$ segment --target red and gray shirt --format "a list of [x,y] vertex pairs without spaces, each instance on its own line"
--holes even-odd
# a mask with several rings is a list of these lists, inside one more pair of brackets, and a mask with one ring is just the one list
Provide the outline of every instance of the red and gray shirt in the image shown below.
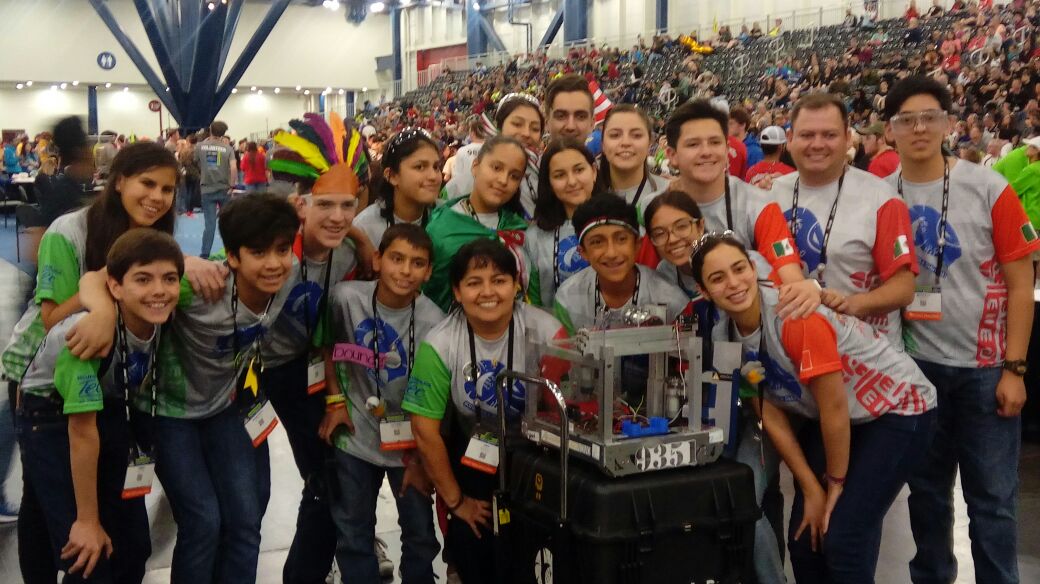
[[[1008,307],[1008,291],[1000,265],[1020,259],[1040,249],[1040,241],[1015,192],[1001,175],[987,168],[958,159],[950,170],[950,188],[942,271],[938,282],[942,298],[942,319],[935,321],[907,321],[904,338],[908,352],[916,358],[944,365],[958,367],[989,367],[1001,365],[1005,357]],[[903,196],[909,209],[920,273],[916,276],[918,286],[935,286],[943,191],[943,178],[921,185],[903,180]],[[898,184],[898,174],[888,178],[892,185]]]
[[[838,194],[838,180],[822,187],[812,187],[800,183],[797,219],[793,232],[806,277],[821,277],[827,287],[844,294],[867,292],[877,288],[904,266],[916,274],[918,270],[912,243],[913,239],[907,206],[888,183],[864,171],[849,166],[845,174],[826,251],[826,265],[822,275],[818,273],[828,219]],[[793,173],[776,179],[769,195],[783,208],[785,220],[791,221],[794,189],[799,173]],[[899,310],[864,320],[877,328],[899,347],[903,343]]]

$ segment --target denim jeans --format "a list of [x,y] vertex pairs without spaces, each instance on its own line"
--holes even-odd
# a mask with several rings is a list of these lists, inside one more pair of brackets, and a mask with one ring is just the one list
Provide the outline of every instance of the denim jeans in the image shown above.
[[[743,415],[738,418],[738,423],[741,427],[735,460],[752,468],[754,478],[756,500],[761,507],[767,487],[774,479],[779,471],[779,456],[767,437],[759,435],[757,420],[749,411],[747,415]],[[758,584],[783,584],[787,582],[778,542],[773,526],[764,512],[755,525],[754,562]],[[782,509],[780,522],[782,523]]]
[[200,253],[201,257],[208,258],[210,255],[217,225],[218,206],[222,206],[228,202],[228,195],[227,191],[222,190],[214,192],[203,192],[201,196],[204,219],[204,227],[202,248]]
[[[110,558],[101,557],[89,579],[73,574],[67,574],[62,582],[140,583],[144,577],[146,561],[151,552],[148,518],[143,498],[125,500],[121,497],[130,450],[131,438],[123,401],[110,400],[96,416],[100,443],[97,470],[98,510],[101,524],[112,541],[113,552]],[[49,548],[54,564],[67,571],[76,559],[62,560],[60,556],[77,515],[77,511],[70,459],[68,418],[57,410],[60,406],[42,398],[23,396],[18,432],[25,472],[33,484],[47,486],[34,491],[40,502],[50,542]]]
[[232,406],[208,418],[192,419],[156,417],[154,427],[157,474],[168,497],[178,532],[173,554],[171,582],[178,584],[253,584],[256,580],[262,516],[270,495],[270,466],[267,443],[254,448],[244,425],[244,420],[237,406]]
[[176,208],[178,213],[183,213],[194,209],[194,198],[199,195],[200,185],[198,179],[190,179],[184,178],[181,183],[177,195],[177,203]]
[[910,479],[909,512],[917,553],[910,564],[911,579],[916,584],[954,582],[957,574],[957,563],[953,551],[953,488],[958,465],[969,519],[969,533],[976,580],[990,584],[1019,583],[1017,560],[1016,502],[1018,489],[1021,417],[1007,418],[998,416],[995,391],[1002,373],[1002,368],[959,368],[918,361],[919,367],[938,389],[938,418],[936,436],[924,462]]
[[404,468],[384,467],[374,465],[337,449],[335,455],[337,472],[344,495],[333,503],[333,516],[339,531],[339,537],[336,555],[345,582],[380,583],[378,564],[374,549],[377,501],[384,474],[388,477],[395,496],[402,541],[401,578],[402,584],[433,584],[435,578],[432,565],[440,549],[435,534],[431,500],[410,487],[404,496],[398,496],[404,474]]
[[[844,489],[830,518],[829,529],[823,540],[822,552],[812,552],[810,530],[806,529],[798,540],[794,536],[802,522],[804,505],[803,493],[797,484],[788,530],[788,546],[795,580],[800,584],[854,584],[873,583],[878,559],[884,517],[911,473],[922,467],[934,429],[937,412],[933,410],[916,416],[883,415],[875,420],[853,426],[851,432],[849,462]],[[822,476],[827,466],[819,422],[812,420],[803,424],[798,436],[801,447],[815,476]]]
[[260,193],[267,192],[268,188],[268,183],[264,182],[265,183],[244,184],[244,189],[246,193]]
[[318,436],[318,429],[325,413],[324,392],[307,395],[307,358],[301,357],[280,366],[267,368],[261,375],[260,383],[270,400],[287,435],[296,465],[304,482],[298,513],[295,533],[283,570],[283,584],[324,584],[336,552],[336,526],[333,520],[329,503],[331,494],[328,474],[334,450]]

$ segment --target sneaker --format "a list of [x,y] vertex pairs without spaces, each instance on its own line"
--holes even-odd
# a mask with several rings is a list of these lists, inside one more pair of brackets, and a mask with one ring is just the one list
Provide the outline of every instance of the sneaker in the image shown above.
[[387,543],[378,537],[375,540],[375,551],[379,567],[379,573],[381,578],[392,578],[394,573],[394,564],[387,555]]
[[7,524],[16,523],[18,520],[18,509],[12,509],[9,505],[2,501],[0,501],[0,524]]

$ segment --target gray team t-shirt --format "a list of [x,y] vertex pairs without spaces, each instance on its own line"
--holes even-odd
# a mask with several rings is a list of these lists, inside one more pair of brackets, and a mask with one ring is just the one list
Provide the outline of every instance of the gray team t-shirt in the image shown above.
[[[557,292],[554,305],[554,313],[570,333],[582,328],[595,327],[598,317],[614,309],[607,309],[601,298],[599,304],[599,314],[596,313],[597,297],[597,273],[590,267],[583,270],[566,281]],[[639,279],[637,295],[621,308],[632,306],[664,305],[666,316],[665,322],[672,323],[689,307],[690,299],[679,287],[669,282],[655,271],[645,266],[637,264]]]
[[340,362],[336,364],[337,376],[341,389],[348,399],[350,416],[355,428],[354,435],[339,435],[336,446],[351,455],[378,466],[403,466],[401,451],[384,451],[380,449],[379,422],[366,406],[367,398],[380,394],[385,403],[387,415],[402,413],[401,405],[418,346],[433,327],[444,319],[444,313],[427,297],[420,295],[414,302],[414,330],[411,326],[413,319],[412,307],[393,309],[377,304],[378,319],[372,313],[372,301],[377,282],[345,282],[334,286],[330,300],[331,331],[329,340],[335,344],[355,345],[370,352],[374,344],[386,363],[378,369],[379,378],[377,387],[376,370],[356,363]]
[[230,164],[234,157],[234,150],[221,139],[209,138],[196,145],[195,154],[201,172],[201,188],[203,193],[215,192],[229,189],[234,182],[230,174]]
[[566,220],[564,224],[556,230],[548,231],[533,225],[526,231],[524,247],[531,262],[538,273],[541,293],[542,306],[552,307],[557,288],[569,278],[589,265],[578,249],[578,240],[571,220]]
[[[383,235],[390,225],[386,218],[385,219],[382,214],[385,207],[384,201],[380,200],[367,207],[358,214],[353,221],[352,225],[360,229],[368,238],[373,247],[378,249],[382,239]],[[408,222],[395,215],[394,219],[394,223],[410,223],[421,226],[423,218],[421,215],[419,220]]]

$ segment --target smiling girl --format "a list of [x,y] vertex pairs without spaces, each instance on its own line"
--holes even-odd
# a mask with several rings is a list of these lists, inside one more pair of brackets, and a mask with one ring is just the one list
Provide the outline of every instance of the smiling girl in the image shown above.
[[631,104],[621,104],[612,108],[608,113],[603,124],[602,155],[597,182],[599,191],[612,191],[623,197],[628,204],[639,205],[640,201],[649,201],[667,188],[669,181],[651,174],[647,161],[650,150],[652,133],[650,119],[639,107]]
[[527,159],[524,147],[515,139],[503,136],[497,136],[485,142],[471,167],[474,182],[471,195],[452,200],[433,212],[427,230],[434,242],[433,275],[422,291],[444,310],[450,308],[451,292],[447,277],[448,267],[457,251],[465,244],[477,238],[502,239],[513,253],[519,266],[521,287],[538,297],[538,284],[528,285],[530,264],[522,248],[527,223],[522,219],[518,189],[525,172]]
[[532,269],[537,270],[540,287],[540,299],[543,306],[551,306],[556,291],[566,279],[589,265],[578,250],[578,242],[571,219],[576,208],[593,196],[597,173],[592,155],[577,140],[570,138],[559,138],[551,141],[541,159],[539,179],[539,193],[535,208],[535,224],[527,231],[524,246],[532,262]]

